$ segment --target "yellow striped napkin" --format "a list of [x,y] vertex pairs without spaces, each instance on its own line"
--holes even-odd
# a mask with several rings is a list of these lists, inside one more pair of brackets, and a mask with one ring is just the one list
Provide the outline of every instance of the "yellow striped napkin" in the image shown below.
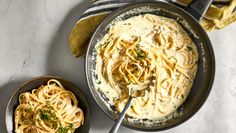
[[[93,33],[102,20],[110,13],[119,7],[132,2],[136,0],[96,0],[83,14],[78,21],[74,27],[70,35],[69,40],[70,48],[72,52],[75,57],[78,57],[84,54],[90,38]],[[211,31],[221,29],[232,23],[236,21],[236,12],[234,12],[234,10],[236,6],[236,0],[229,0],[231,1],[226,4],[225,4],[220,7],[215,6],[217,5],[212,4],[203,18],[200,22],[203,27],[206,31]],[[179,0],[175,1],[175,2],[183,4],[188,4],[193,0]]]

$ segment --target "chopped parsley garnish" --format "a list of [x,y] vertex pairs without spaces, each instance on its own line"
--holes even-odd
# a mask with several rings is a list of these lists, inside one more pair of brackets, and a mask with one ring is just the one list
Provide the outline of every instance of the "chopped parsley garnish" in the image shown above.
[[40,114],[39,115],[41,120],[50,122],[54,121],[58,119],[54,112],[52,111],[52,107],[48,107],[50,108],[46,110],[40,110]]
[[66,133],[70,130],[73,130],[73,124],[68,125],[70,126],[62,127],[62,126],[58,128],[57,132],[58,130],[58,133]]
[[72,129],[73,128],[73,124],[70,123],[69,128]]
[[40,119],[42,120],[49,121],[50,117],[48,113],[45,112],[47,111],[44,111],[40,110]]
[[184,99],[184,95],[182,93],[181,98]]
[[140,55],[144,52],[141,51],[137,51],[137,54]]
[[97,80],[97,84],[101,84],[101,81],[99,80]]
[[68,129],[65,127],[59,127],[58,129],[58,133],[67,133]]
[[39,116],[40,120],[44,121],[44,122],[47,126],[53,128],[51,129],[55,129],[57,128],[57,124],[58,118],[53,110],[53,109],[51,106],[46,109],[43,109],[39,111]]
[[187,46],[187,50],[190,51],[194,50],[189,46]]
[[161,102],[163,102],[163,100],[161,99],[158,100]]
[[145,58],[146,56],[144,52],[140,50],[138,50],[137,52],[136,50],[137,57],[140,58]]

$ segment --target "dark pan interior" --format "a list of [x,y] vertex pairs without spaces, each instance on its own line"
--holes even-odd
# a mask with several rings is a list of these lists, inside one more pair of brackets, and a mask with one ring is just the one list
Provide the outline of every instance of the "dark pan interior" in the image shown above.
[[19,95],[24,92],[31,92],[31,90],[35,89],[41,86],[46,84],[48,80],[52,79],[56,79],[57,80],[63,85],[65,89],[69,90],[74,93],[79,103],[79,107],[83,110],[85,119],[84,124],[75,130],[75,132],[77,132],[88,133],[90,128],[90,111],[88,103],[82,92],[80,91],[76,85],[69,81],[67,81],[59,77],[49,76],[42,76],[44,77],[40,77],[32,79],[26,82],[21,86],[17,89],[10,99],[7,106],[5,119],[7,130],[9,133],[13,133],[14,131],[14,112],[16,108],[19,104]]
[[[123,122],[124,126],[138,130],[147,131],[157,131],[167,129],[178,125],[189,119],[191,117],[198,111],[206,100],[210,92],[213,83],[215,70],[215,62],[214,55],[211,43],[207,35],[203,29],[197,21],[190,15],[183,10],[173,5],[167,3],[161,2],[153,2],[149,3],[139,3],[131,4],[121,8],[114,12],[105,19],[99,26],[92,37],[87,51],[86,60],[86,75],[88,84],[95,100],[102,110],[113,120],[118,117],[118,114],[113,111],[110,111],[104,103],[102,99],[101,94],[97,92],[93,83],[92,78],[95,78],[94,69],[95,71],[96,59],[95,46],[98,41],[106,34],[109,29],[109,25],[115,21],[119,20],[125,19],[142,14],[149,13],[167,17],[172,18],[178,21],[190,36],[195,43],[197,47],[199,55],[198,69],[194,83],[188,96],[186,100],[178,110],[181,111],[182,115],[169,120],[165,123],[153,125],[148,127],[140,123],[130,123],[125,120]],[[134,10],[134,9],[143,7],[147,7],[155,10]],[[186,21],[188,26],[183,25],[183,21]],[[127,13],[132,11],[133,9],[132,13]]]

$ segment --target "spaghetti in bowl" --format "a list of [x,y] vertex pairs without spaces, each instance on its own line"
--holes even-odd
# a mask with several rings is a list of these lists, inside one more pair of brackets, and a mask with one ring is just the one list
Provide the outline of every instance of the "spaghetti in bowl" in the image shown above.
[[90,112],[88,104],[86,99],[83,95],[81,91],[72,83],[61,78],[52,76],[47,76],[43,77],[39,77],[31,80],[22,85],[13,95],[8,104],[6,112],[6,123],[8,132],[24,133],[31,132],[50,132],[61,133],[84,132],[89,132],[90,122]]
[[140,90],[145,89],[149,90],[144,97],[135,98],[131,107],[127,113],[128,121],[133,122],[138,120],[149,126],[155,123],[162,122],[172,118],[170,117],[186,99],[192,86],[197,71],[198,63],[198,52],[196,46],[190,37],[185,31],[180,24],[173,19],[161,16],[150,14],[145,14],[132,17],[122,21],[119,21],[110,26],[108,31],[96,45],[95,47],[96,57],[95,79],[93,80],[96,90],[104,96],[106,100],[105,102],[108,107],[112,106],[116,110],[121,113],[129,97],[130,90]]

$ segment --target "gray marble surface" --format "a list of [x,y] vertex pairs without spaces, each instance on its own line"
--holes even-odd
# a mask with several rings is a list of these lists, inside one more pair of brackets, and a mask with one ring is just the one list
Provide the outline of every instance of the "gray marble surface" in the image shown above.
[[[55,75],[63,77],[74,82],[84,91],[88,98],[91,106],[92,114],[91,133],[103,133],[108,132],[113,123],[99,108],[93,100],[86,83],[84,73],[84,57],[75,59],[70,52],[68,42],[68,36],[78,18],[89,5],[91,1],[73,0],[0,0],[0,93],[2,93],[0,100],[0,133],[6,133],[4,117],[6,102],[17,87],[23,82],[35,76],[48,75]],[[175,128],[162,132],[165,133],[236,133],[236,44],[236,23],[222,30],[216,31],[209,33],[214,48],[216,59],[216,73],[215,80],[211,94],[204,105],[197,114],[193,116],[190,120]],[[131,133],[138,132],[121,126],[119,132]]]

